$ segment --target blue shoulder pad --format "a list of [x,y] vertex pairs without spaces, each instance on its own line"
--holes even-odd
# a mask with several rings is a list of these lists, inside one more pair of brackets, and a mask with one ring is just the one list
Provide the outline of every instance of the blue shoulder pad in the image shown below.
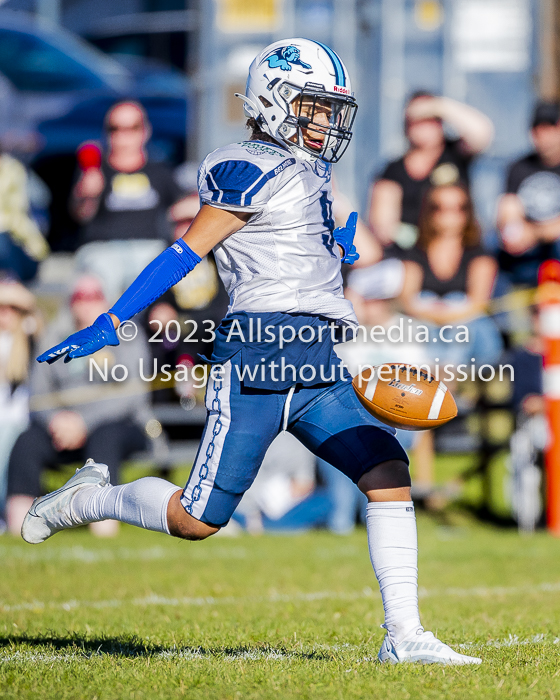
[[235,206],[250,206],[255,195],[265,186],[268,181],[280,173],[288,166],[295,164],[295,158],[288,158],[272,170],[266,173],[253,163],[243,160],[231,160],[221,162],[213,166],[206,176],[206,185],[212,193],[212,201],[223,204],[229,204]]

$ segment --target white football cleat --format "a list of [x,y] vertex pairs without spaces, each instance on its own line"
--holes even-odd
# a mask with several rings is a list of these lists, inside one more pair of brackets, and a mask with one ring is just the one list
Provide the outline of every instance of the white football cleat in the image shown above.
[[482,659],[459,654],[435,637],[432,632],[425,631],[421,626],[406,636],[398,645],[394,645],[387,633],[378,655],[379,662],[395,664],[406,662],[415,662],[425,664],[437,663],[447,665],[481,664]]
[[71,503],[74,496],[81,489],[95,486],[101,488],[109,484],[109,471],[107,465],[95,463],[92,459],[88,459],[84,467],[77,469],[76,473],[59,489],[35,500],[24,519],[21,531],[22,539],[31,544],[39,544],[57,532],[66,529],[77,527],[85,523],[77,520],[72,510]]

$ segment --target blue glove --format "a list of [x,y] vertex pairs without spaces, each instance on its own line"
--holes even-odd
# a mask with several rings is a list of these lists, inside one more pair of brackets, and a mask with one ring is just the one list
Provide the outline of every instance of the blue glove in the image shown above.
[[353,242],[356,231],[358,216],[357,212],[352,212],[349,216],[345,226],[334,229],[333,236],[337,244],[343,249],[342,262],[345,263],[352,264],[358,260],[360,256],[357,252]]
[[[121,322],[129,319],[147,306],[179,281],[201,261],[200,257],[180,238],[151,262],[139,275],[110,310]],[[55,346],[37,358],[39,362],[53,363],[65,354],[65,362],[69,362],[72,358],[87,356],[108,345],[119,346],[119,340],[110,315],[106,313],[98,317],[92,326],[71,335],[62,343]]]
[[37,358],[38,362],[46,362],[50,365],[61,357],[65,355],[65,363],[69,362],[72,358],[87,356],[108,345],[114,346],[119,345],[119,340],[111,318],[107,312],[98,317],[92,325],[71,335],[63,342],[53,347],[42,354]]

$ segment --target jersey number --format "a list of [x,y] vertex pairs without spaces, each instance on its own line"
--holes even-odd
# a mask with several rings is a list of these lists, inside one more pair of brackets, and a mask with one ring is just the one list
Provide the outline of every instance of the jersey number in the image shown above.
[[333,250],[335,242],[332,233],[334,229],[334,220],[332,216],[332,202],[328,197],[328,191],[323,191],[320,198],[321,209],[323,218],[323,224],[330,232],[322,234],[322,239],[323,243],[333,258],[336,256]]

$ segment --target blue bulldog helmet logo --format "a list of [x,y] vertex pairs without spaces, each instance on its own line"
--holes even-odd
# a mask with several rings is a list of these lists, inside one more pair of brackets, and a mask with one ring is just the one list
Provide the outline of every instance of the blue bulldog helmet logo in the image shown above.
[[305,69],[310,70],[312,66],[300,60],[300,50],[296,47],[291,45],[289,46],[277,49],[261,61],[261,65],[264,61],[268,61],[269,68],[279,68],[284,71],[291,71],[293,65],[299,66]]

